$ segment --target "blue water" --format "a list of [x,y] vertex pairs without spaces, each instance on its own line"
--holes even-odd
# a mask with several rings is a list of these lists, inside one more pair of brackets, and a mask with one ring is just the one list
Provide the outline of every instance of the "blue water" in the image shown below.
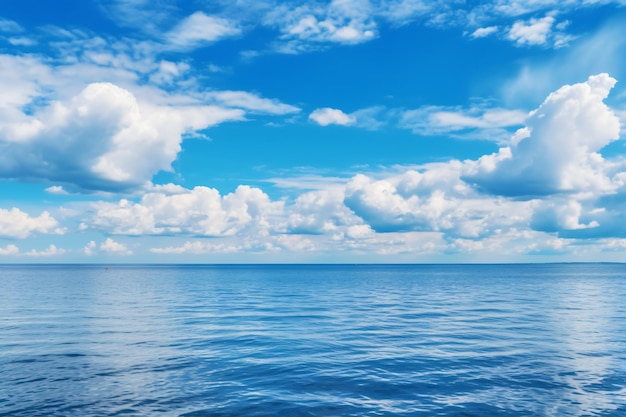
[[594,264],[590,265],[394,266],[113,266],[107,270],[101,266],[0,266],[0,416],[478,416],[626,416],[626,265]]

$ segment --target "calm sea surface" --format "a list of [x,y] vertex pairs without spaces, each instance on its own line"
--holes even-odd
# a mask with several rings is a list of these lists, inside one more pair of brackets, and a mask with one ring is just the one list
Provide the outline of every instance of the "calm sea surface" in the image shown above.
[[626,265],[595,264],[577,265],[431,266],[112,266],[107,270],[102,266],[0,266],[0,416],[522,416],[626,416]]

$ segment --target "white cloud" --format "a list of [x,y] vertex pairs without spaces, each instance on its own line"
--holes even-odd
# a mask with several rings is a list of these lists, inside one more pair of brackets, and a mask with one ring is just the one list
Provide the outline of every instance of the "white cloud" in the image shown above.
[[426,135],[447,135],[457,138],[488,139],[502,142],[507,140],[511,134],[511,128],[522,125],[527,115],[525,111],[499,108],[491,108],[485,104],[473,106],[469,108],[434,106],[427,106],[417,109],[404,111],[401,115],[399,122],[400,127],[412,130],[415,134]]
[[242,91],[217,91],[204,94],[205,100],[214,102],[219,105],[243,109],[258,113],[274,114],[281,115],[300,112],[299,108],[294,106],[282,103],[277,100],[268,99],[260,97],[254,94]]
[[[117,242],[110,238],[108,238],[103,242],[101,244],[99,249],[104,252],[123,255],[129,255],[133,252],[127,248],[124,244]],[[96,245],[90,246],[91,242],[87,245],[87,249],[92,249]]]
[[26,213],[17,208],[13,208],[10,210],[0,209],[0,236],[4,237],[24,239],[30,236],[34,233],[49,234],[64,234],[64,229],[60,228],[58,222],[46,211],[42,212],[38,217],[31,217]]
[[555,20],[553,16],[547,16],[540,19],[531,18],[529,21],[518,21],[513,24],[509,31],[508,38],[516,42],[516,44],[520,46],[529,45],[545,45]]
[[340,230],[342,226],[349,226],[361,224],[362,220],[355,216],[350,209],[344,205],[344,186],[339,187],[328,187],[325,189],[307,192],[298,196],[293,205],[288,208],[288,230],[293,233],[312,234],[318,234],[334,232]]
[[345,204],[378,233],[415,231],[426,232],[445,232],[448,237],[478,238],[493,233],[498,229],[516,227],[522,227],[527,224],[532,213],[530,204],[526,202],[510,201],[500,198],[494,198],[477,193],[460,179],[465,165],[456,160],[449,163],[433,164],[422,168],[424,172],[410,170],[401,174],[378,180],[359,174],[348,183],[345,194]]
[[607,164],[598,151],[610,142],[619,138],[620,128],[619,118],[602,102],[608,95],[616,80],[604,74],[589,77],[585,83],[564,86],[549,96],[538,109],[532,112],[526,121],[528,131],[527,136],[509,148],[502,148],[498,153],[480,158],[465,177],[487,192],[503,195],[520,196],[538,196],[559,193],[589,192],[594,194],[609,192],[615,188],[606,171]]
[[23,32],[25,30],[16,22],[8,19],[2,18],[0,16],[0,32],[17,33]]
[[194,13],[185,19],[176,27],[166,35],[166,39],[172,47],[179,49],[189,49],[230,37],[236,36],[240,34],[241,30],[236,23],[222,18],[207,15],[199,11]]
[[174,62],[165,60],[161,60],[156,71],[150,74],[150,81],[151,81],[157,84],[172,84],[175,80],[179,79],[185,75],[191,68],[189,64],[185,62]]
[[203,254],[215,254],[236,253],[250,250],[251,246],[244,243],[217,243],[201,241],[187,241],[181,246],[171,246],[159,248],[152,248],[148,251],[158,254],[192,254],[196,255]]
[[83,249],[83,253],[87,256],[92,256],[94,253],[95,248],[96,250],[96,242],[92,240],[93,241],[88,242],[86,245]]
[[5,248],[0,247],[0,255],[3,256],[9,256],[16,255],[19,253],[19,249],[16,245],[12,244],[8,244]]
[[183,133],[208,127],[227,120],[240,120],[243,116],[243,111],[236,109],[226,109],[215,106],[159,106],[145,102],[139,103],[135,96],[127,90],[109,83],[94,83],[86,87],[80,94],[65,102],[54,102],[33,115],[22,114],[15,120],[6,120],[0,124],[0,176],[38,178],[66,183],[82,190],[121,190],[137,187],[149,181],[160,170],[170,170],[170,164],[178,155]]
[[118,204],[101,202],[95,204],[96,212],[87,222],[90,227],[104,230],[110,233],[131,235],[154,234],[172,234],[211,236],[227,236],[241,234],[253,234],[266,235],[272,230],[280,229],[280,225],[276,222],[283,210],[283,202],[272,202],[267,195],[259,189],[240,185],[235,192],[222,197],[217,190],[200,186],[182,193],[172,194],[160,192],[149,192],[143,195],[139,204],[123,199]]
[[281,33],[280,40],[276,50],[285,53],[298,53],[314,49],[330,44],[356,44],[369,41],[377,37],[377,27],[372,15],[373,10],[368,0],[333,0],[327,6],[308,4],[295,7],[288,4],[282,4],[266,15],[264,23],[270,26],[277,27]]
[[61,195],[68,195],[69,193],[61,186],[50,186],[45,189],[46,192],[50,194]]
[[498,27],[496,26],[490,26],[488,27],[484,27],[476,29],[470,36],[471,37],[475,39],[480,38],[486,37],[498,31]]
[[620,23],[608,23],[596,32],[579,41],[571,48],[559,51],[551,58],[543,58],[539,60],[530,60],[522,66],[518,74],[508,82],[504,84],[503,94],[510,104],[521,103],[537,103],[565,83],[574,83],[593,74],[606,72],[619,79],[626,77],[626,67],[623,59],[619,58],[626,53],[626,26]]
[[309,115],[309,119],[313,121],[322,126],[327,126],[333,124],[347,126],[355,123],[356,119],[353,117],[346,114],[342,111],[337,109],[327,108],[320,108],[315,110]]
[[8,41],[11,45],[16,46],[23,46],[27,47],[36,45],[38,42],[35,40],[31,38],[20,36],[18,37],[12,37],[8,38]]
[[61,248],[57,248],[53,243],[49,247],[41,251],[34,250],[34,249],[30,251],[25,253],[26,256],[39,257],[49,257],[53,256],[62,255],[66,253],[67,251],[66,250]]
[[531,221],[531,225],[534,230],[549,232],[556,232],[564,230],[575,230],[598,227],[599,223],[595,220],[585,224],[580,224],[582,213],[582,206],[580,202],[569,199],[564,201],[548,201],[542,202],[534,212],[533,217]]

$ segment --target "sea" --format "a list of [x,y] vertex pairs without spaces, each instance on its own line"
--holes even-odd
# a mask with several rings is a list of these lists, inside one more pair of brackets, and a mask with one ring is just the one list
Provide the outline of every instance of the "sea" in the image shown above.
[[476,416],[626,416],[626,264],[525,264],[513,265],[0,265],[0,416],[186,416]]

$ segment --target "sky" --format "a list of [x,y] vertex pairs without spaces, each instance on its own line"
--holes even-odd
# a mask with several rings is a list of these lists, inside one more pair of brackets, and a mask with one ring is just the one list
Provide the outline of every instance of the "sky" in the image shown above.
[[0,263],[461,263],[626,261],[626,0],[344,0],[322,1],[225,0],[23,0],[0,3]]

